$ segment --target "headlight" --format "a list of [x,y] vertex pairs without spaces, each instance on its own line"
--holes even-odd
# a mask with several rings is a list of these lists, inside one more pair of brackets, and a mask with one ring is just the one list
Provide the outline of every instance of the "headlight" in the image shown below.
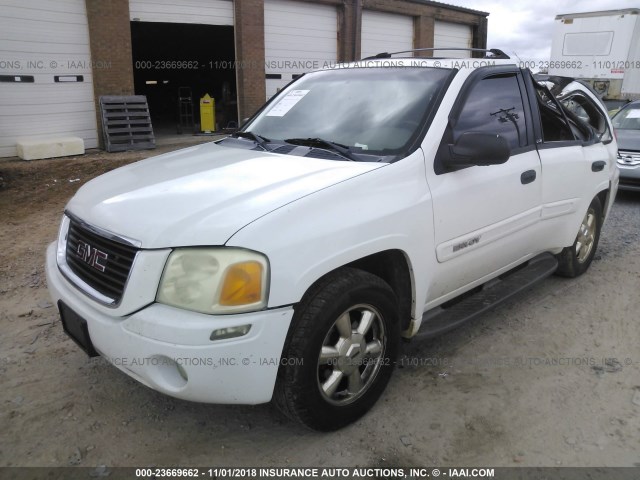
[[161,303],[208,314],[238,313],[259,310],[265,307],[267,302],[269,271],[266,257],[256,252],[233,248],[181,248],[173,251],[167,261],[160,283],[156,300]]

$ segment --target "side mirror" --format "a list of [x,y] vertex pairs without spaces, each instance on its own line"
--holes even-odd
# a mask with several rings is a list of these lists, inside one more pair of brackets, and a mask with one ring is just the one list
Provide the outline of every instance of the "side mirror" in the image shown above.
[[453,145],[449,145],[449,155],[444,161],[445,166],[450,167],[485,166],[501,164],[505,163],[510,157],[510,148],[506,139],[497,134],[474,132],[464,132]]

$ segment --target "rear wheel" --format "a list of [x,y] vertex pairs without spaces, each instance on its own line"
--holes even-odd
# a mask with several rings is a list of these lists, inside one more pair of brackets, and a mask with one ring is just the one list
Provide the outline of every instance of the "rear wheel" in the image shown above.
[[602,207],[599,199],[596,196],[591,203],[584,217],[579,229],[576,239],[571,247],[566,247],[558,256],[559,267],[556,273],[566,277],[576,277],[584,273],[589,267],[595,255],[597,249],[603,218]]
[[297,309],[282,356],[290,360],[280,367],[274,398],[277,406],[288,416],[315,430],[326,431],[336,430],[358,419],[370,409],[382,393],[391,375],[397,355],[400,334],[397,318],[396,296],[387,283],[375,276],[357,269],[344,268],[326,277],[307,294]]

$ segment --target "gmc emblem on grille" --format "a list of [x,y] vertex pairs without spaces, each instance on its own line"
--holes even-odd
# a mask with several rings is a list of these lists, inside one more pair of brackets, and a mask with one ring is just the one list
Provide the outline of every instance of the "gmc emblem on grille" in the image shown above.
[[95,248],[80,239],[77,246],[76,255],[83,261],[100,272],[104,272],[106,268],[106,263],[108,258],[108,254]]

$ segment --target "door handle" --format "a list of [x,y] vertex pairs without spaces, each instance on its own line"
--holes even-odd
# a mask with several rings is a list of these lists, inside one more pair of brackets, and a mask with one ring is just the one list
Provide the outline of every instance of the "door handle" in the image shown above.
[[523,185],[531,183],[536,179],[536,175],[537,175],[535,170],[530,170],[523,172],[521,175],[521,182]]
[[591,168],[592,172],[599,172],[603,170],[606,165],[606,162],[604,161],[595,161],[594,163],[593,161]]

